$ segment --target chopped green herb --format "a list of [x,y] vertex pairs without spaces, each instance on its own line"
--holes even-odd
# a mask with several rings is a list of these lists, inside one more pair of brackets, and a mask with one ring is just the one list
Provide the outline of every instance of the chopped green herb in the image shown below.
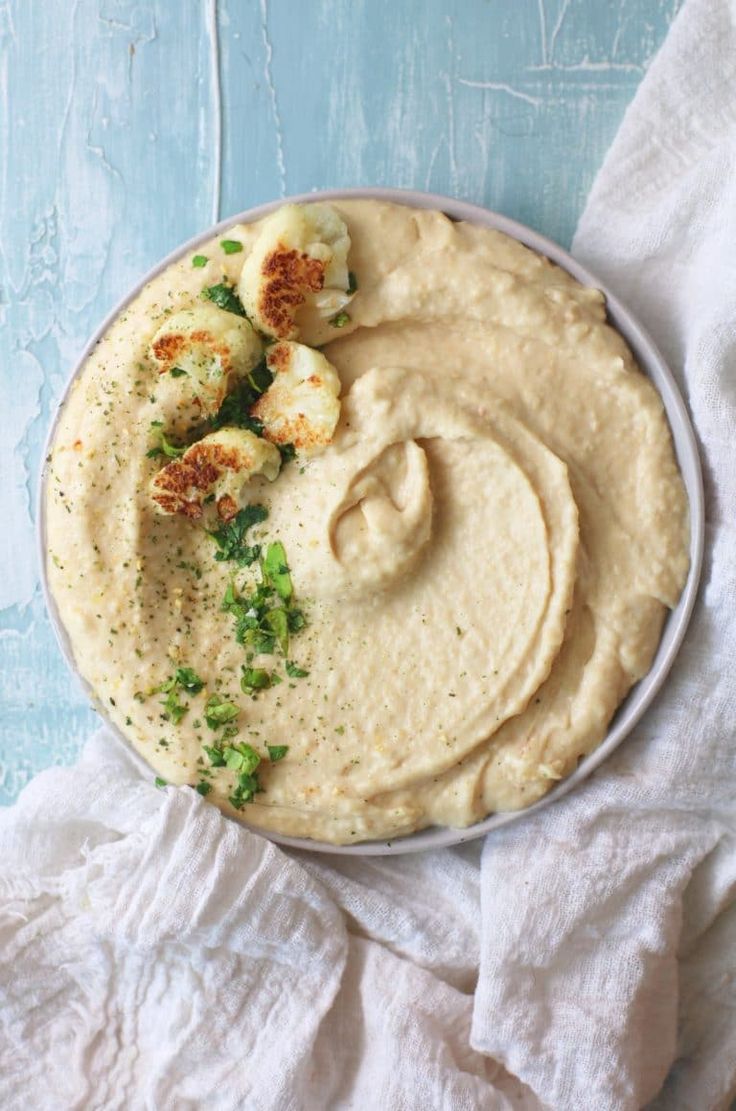
[[233,795],[229,796],[229,801],[236,809],[240,810],[245,803],[252,801],[255,794],[261,790],[257,777],[243,772],[239,777],[237,786]]
[[350,322],[351,318],[348,312],[342,311],[330,319],[330,324],[337,329],[342,328]]
[[285,669],[288,676],[292,678],[301,678],[309,676],[309,672],[299,667],[291,661],[287,660],[285,665]]
[[167,695],[166,699],[161,702],[164,708],[164,716],[167,720],[171,720],[173,724],[178,725],[189,710],[188,704],[180,703],[177,690],[173,689]]
[[188,710],[188,706],[179,702],[178,687],[175,677],[171,678],[154,689],[158,692],[166,694],[166,698],[161,701],[161,704],[164,708],[164,718],[178,725]]
[[278,541],[268,545],[262,568],[265,578],[274,588],[281,599],[287,603],[291,598],[293,593],[293,588],[283,544]]
[[156,787],[160,789],[166,787],[168,784],[166,780],[160,777],[156,777],[154,781]]
[[246,314],[243,305],[233,287],[223,282],[206,288],[202,292],[202,298],[210,301],[222,309],[245,318]]
[[282,745],[275,745],[277,746],[266,745],[271,762],[277,762],[284,758],[288,752],[290,746]]
[[356,275],[353,271],[349,271],[348,278],[348,288],[347,292],[351,294],[355,293],[358,289],[358,284]]
[[162,430],[159,434],[159,443],[151,448],[146,454],[148,458],[153,458],[163,454],[170,458],[177,458],[184,454],[186,450],[186,446],[178,446],[171,443],[167,438],[165,433]]
[[195,790],[202,796],[206,796],[212,789],[212,785],[204,780],[199,782],[196,786]]
[[204,686],[204,681],[195,673],[193,669],[185,667],[178,667],[175,673],[175,679],[178,685],[189,693],[195,694],[202,690]]
[[195,268],[202,268],[207,264],[208,260],[207,256],[197,254],[192,257],[192,266]]
[[209,759],[213,767],[225,767],[225,759],[222,750],[219,748],[211,746],[203,745],[203,748]]
[[224,746],[223,751],[223,756],[226,766],[237,773],[238,777],[237,785],[233,793],[229,798],[230,803],[237,809],[241,809],[244,804],[252,800],[255,794],[262,790],[257,777],[256,771],[261,762],[261,756],[248,744],[244,742],[237,745]]
[[176,366],[169,371],[170,375],[174,378],[178,378],[184,376],[188,376],[188,372],[180,367]]
[[154,688],[154,692],[164,693],[166,697],[161,703],[164,708],[164,718],[178,725],[189,710],[188,704],[179,702],[179,690],[182,689],[191,694],[197,694],[203,687],[205,682],[190,668],[180,667],[175,670],[174,676]]
[[235,561],[241,566],[249,566],[260,556],[260,545],[249,546],[244,543],[245,535],[249,528],[265,520],[269,512],[263,505],[251,504],[238,511],[234,518],[209,534],[215,542],[218,548],[214,558],[218,561]]
[[263,424],[250,415],[250,409],[273,382],[273,376],[264,359],[256,365],[246,378],[242,379],[231,393],[226,396],[216,415],[210,421],[210,425],[216,429],[226,426],[230,427],[234,426],[244,428],[259,436],[263,434]]
[[225,254],[228,255],[241,252],[243,248],[242,243],[238,241],[229,239],[220,240],[220,245]]
[[255,771],[261,762],[260,756],[252,746],[244,741],[236,745],[224,746],[223,753],[225,765],[232,770],[249,775]]
[[205,704],[204,713],[205,722],[211,729],[216,730],[222,725],[234,720],[239,714],[239,707],[218,695],[211,695]]
[[287,443],[285,444],[278,444],[276,445],[281,456],[282,466],[291,461],[296,457],[296,449],[294,443]]
[[[261,580],[250,593],[239,594],[232,582],[226,588],[221,608],[235,619],[235,639],[248,650],[248,663],[257,654],[273,654],[277,646],[284,657],[288,655],[290,633],[296,633],[305,627],[306,621],[302,612],[293,605],[293,587],[283,544],[276,542],[269,545],[265,558],[260,561]],[[220,547],[216,559],[236,558],[242,541],[221,535],[230,526],[225,526],[215,536]],[[265,685],[258,686],[246,678],[242,688],[249,693],[257,689],[266,689]],[[246,548],[246,555],[238,560],[243,566],[252,561],[253,548]],[[246,509],[260,508],[265,513],[264,507],[251,506]],[[247,669],[254,674],[262,669]],[[275,681],[271,674],[269,686]]]
[[282,607],[270,609],[264,616],[266,623],[273,633],[283,655],[287,655],[289,642],[288,612]]
[[235,633],[238,643],[243,644],[254,653],[273,653],[275,645],[275,636],[270,627],[264,624],[265,616],[269,609],[271,589],[261,584],[248,596],[237,595],[232,584],[227,589],[223,600],[222,609],[228,612],[235,618],[236,626]]
[[256,691],[268,689],[272,683],[272,679],[271,675],[267,670],[260,668],[255,668],[243,666],[242,668],[241,689],[246,693],[252,693]]
[[297,633],[306,627],[306,619],[301,610],[292,607],[287,610],[287,620],[289,632],[293,633]]

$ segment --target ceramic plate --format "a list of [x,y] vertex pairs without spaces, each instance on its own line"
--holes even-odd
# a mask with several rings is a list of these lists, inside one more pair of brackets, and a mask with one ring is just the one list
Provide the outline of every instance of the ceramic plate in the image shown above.
[[[664,404],[689,501],[691,529],[689,575],[678,605],[667,617],[658,649],[648,674],[634,686],[616,712],[603,743],[565,780],[526,810],[494,814],[467,829],[431,828],[398,839],[339,846],[271,833],[262,834],[276,842],[301,849],[345,855],[388,855],[434,849],[466,842],[554,803],[597,769],[640,720],[664,682],[683,639],[695,601],[701,569],[704,531],[704,504],[701,472],[695,436],[683,401],[673,377],[648,334],[631,313],[597,278],[555,243],[523,225],[487,209],[440,195],[396,189],[361,188],[345,190],[328,190],[286,198],[242,212],[210,228],[178,248],[141,279],[107,317],[85,347],[60,400],[49,431],[43,458],[47,457],[59,417],[72,384],[86,362],[89,353],[116,318],[150,280],[175,261],[195,251],[200,245],[235,224],[256,221],[285,203],[370,198],[444,212],[449,218],[475,223],[504,232],[564,268],[585,286],[593,286],[605,293],[609,321],[626,340],[644,373],[652,380]],[[41,576],[45,599],[59,645],[67,662],[110,729],[129,748],[128,743],[108,719],[104,708],[78,673],[71,646],[48,587],[46,568],[45,490],[47,471],[45,463],[40,478],[37,521]]]

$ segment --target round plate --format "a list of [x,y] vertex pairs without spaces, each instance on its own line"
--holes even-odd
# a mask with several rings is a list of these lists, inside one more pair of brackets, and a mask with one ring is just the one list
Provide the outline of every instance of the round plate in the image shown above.
[[[285,203],[369,198],[443,212],[452,219],[466,221],[499,230],[545,256],[574,276],[581,284],[602,290],[606,298],[609,321],[628,343],[641,369],[652,381],[662,399],[672,433],[675,450],[689,500],[690,520],[690,571],[678,605],[666,618],[659,646],[648,674],[635,685],[617,710],[604,740],[568,777],[536,803],[523,810],[493,814],[482,821],[464,829],[434,827],[390,841],[376,841],[340,846],[256,830],[277,843],[301,849],[345,855],[388,855],[441,848],[467,842],[553,803],[590,775],[613,752],[644,714],[665,680],[684,637],[696,597],[702,562],[704,531],[704,504],[701,469],[694,432],[684,403],[672,375],[647,332],[605,285],[558,245],[524,225],[485,208],[440,195],[389,188],[360,188],[320,191],[286,198],[242,212],[204,231],[175,250],[148,273],[110,313],[86,345],[60,399],[47,438],[43,459],[47,458],[59,417],[72,384],[95,345],[122,311],[139,293],[142,287],[172,263],[236,223],[254,222]],[[47,471],[45,461],[39,479],[37,525],[42,587],[48,612],[63,656],[111,731],[133,752],[132,746],[109,720],[105,710],[78,671],[70,643],[48,585],[46,570],[46,535],[45,502]],[[134,753],[143,769],[149,767]]]

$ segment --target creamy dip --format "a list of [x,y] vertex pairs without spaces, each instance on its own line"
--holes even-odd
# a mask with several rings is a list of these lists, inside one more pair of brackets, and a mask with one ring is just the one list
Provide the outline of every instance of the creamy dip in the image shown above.
[[[205,751],[215,736],[203,717],[213,692],[240,708],[231,730],[261,753],[276,745],[287,755],[259,767],[261,791],[239,814],[255,827],[337,843],[402,835],[432,824],[465,827],[496,810],[521,809],[537,799],[601,742],[618,703],[650,666],[666,613],[678,600],[688,569],[688,507],[661,401],[620,336],[606,324],[604,296],[501,233],[407,207],[357,199],[334,203],[352,237],[349,263],[359,286],[339,329],[327,320],[302,325],[301,342],[321,349],[340,374],[343,406],[334,439],[322,452],[287,463],[274,483],[256,475],[243,487],[243,502],[266,506],[270,515],[248,533],[254,542],[281,541],[306,626],[288,647],[294,674],[250,697],[239,686],[245,652],[221,603],[230,582],[248,583],[253,571],[214,560],[214,542],[199,522],[157,514],[148,490],[161,461],[148,455],[157,421],[170,425],[177,383],[163,380],[147,355],[152,336],[168,314],[196,303],[204,286],[237,279],[260,225],[234,226],[228,233],[244,250],[227,254],[216,240],[200,248],[207,264],[194,267],[189,255],[157,276],[123,312],[89,357],[63,408],[47,468],[48,578],[79,667],[111,719],[166,782],[204,786],[208,798],[231,814],[232,769],[211,766]],[[159,688],[178,666],[190,668],[205,682],[202,690],[181,693],[187,711],[178,722],[166,717]]]

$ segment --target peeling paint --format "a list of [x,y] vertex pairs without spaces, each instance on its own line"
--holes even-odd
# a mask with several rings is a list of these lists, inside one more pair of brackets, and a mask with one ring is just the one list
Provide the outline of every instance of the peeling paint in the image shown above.
[[278,104],[278,98],[272,74],[272,67],[273,49],[268,30],[268,0],[260,0],[260,25],[264,54],[264,62],[263,71],[270,98],[276,141],[277,162],[281,197],[286,196],[286,170],[282,124]]
[[207,28],[210,50],[210,83],[212,102],[213,133],[212,142],[212,197],[211,220],[213,224],[219,222],[221,209],[222,144],[222,88],[219,51],[218,0],[207,0]]

